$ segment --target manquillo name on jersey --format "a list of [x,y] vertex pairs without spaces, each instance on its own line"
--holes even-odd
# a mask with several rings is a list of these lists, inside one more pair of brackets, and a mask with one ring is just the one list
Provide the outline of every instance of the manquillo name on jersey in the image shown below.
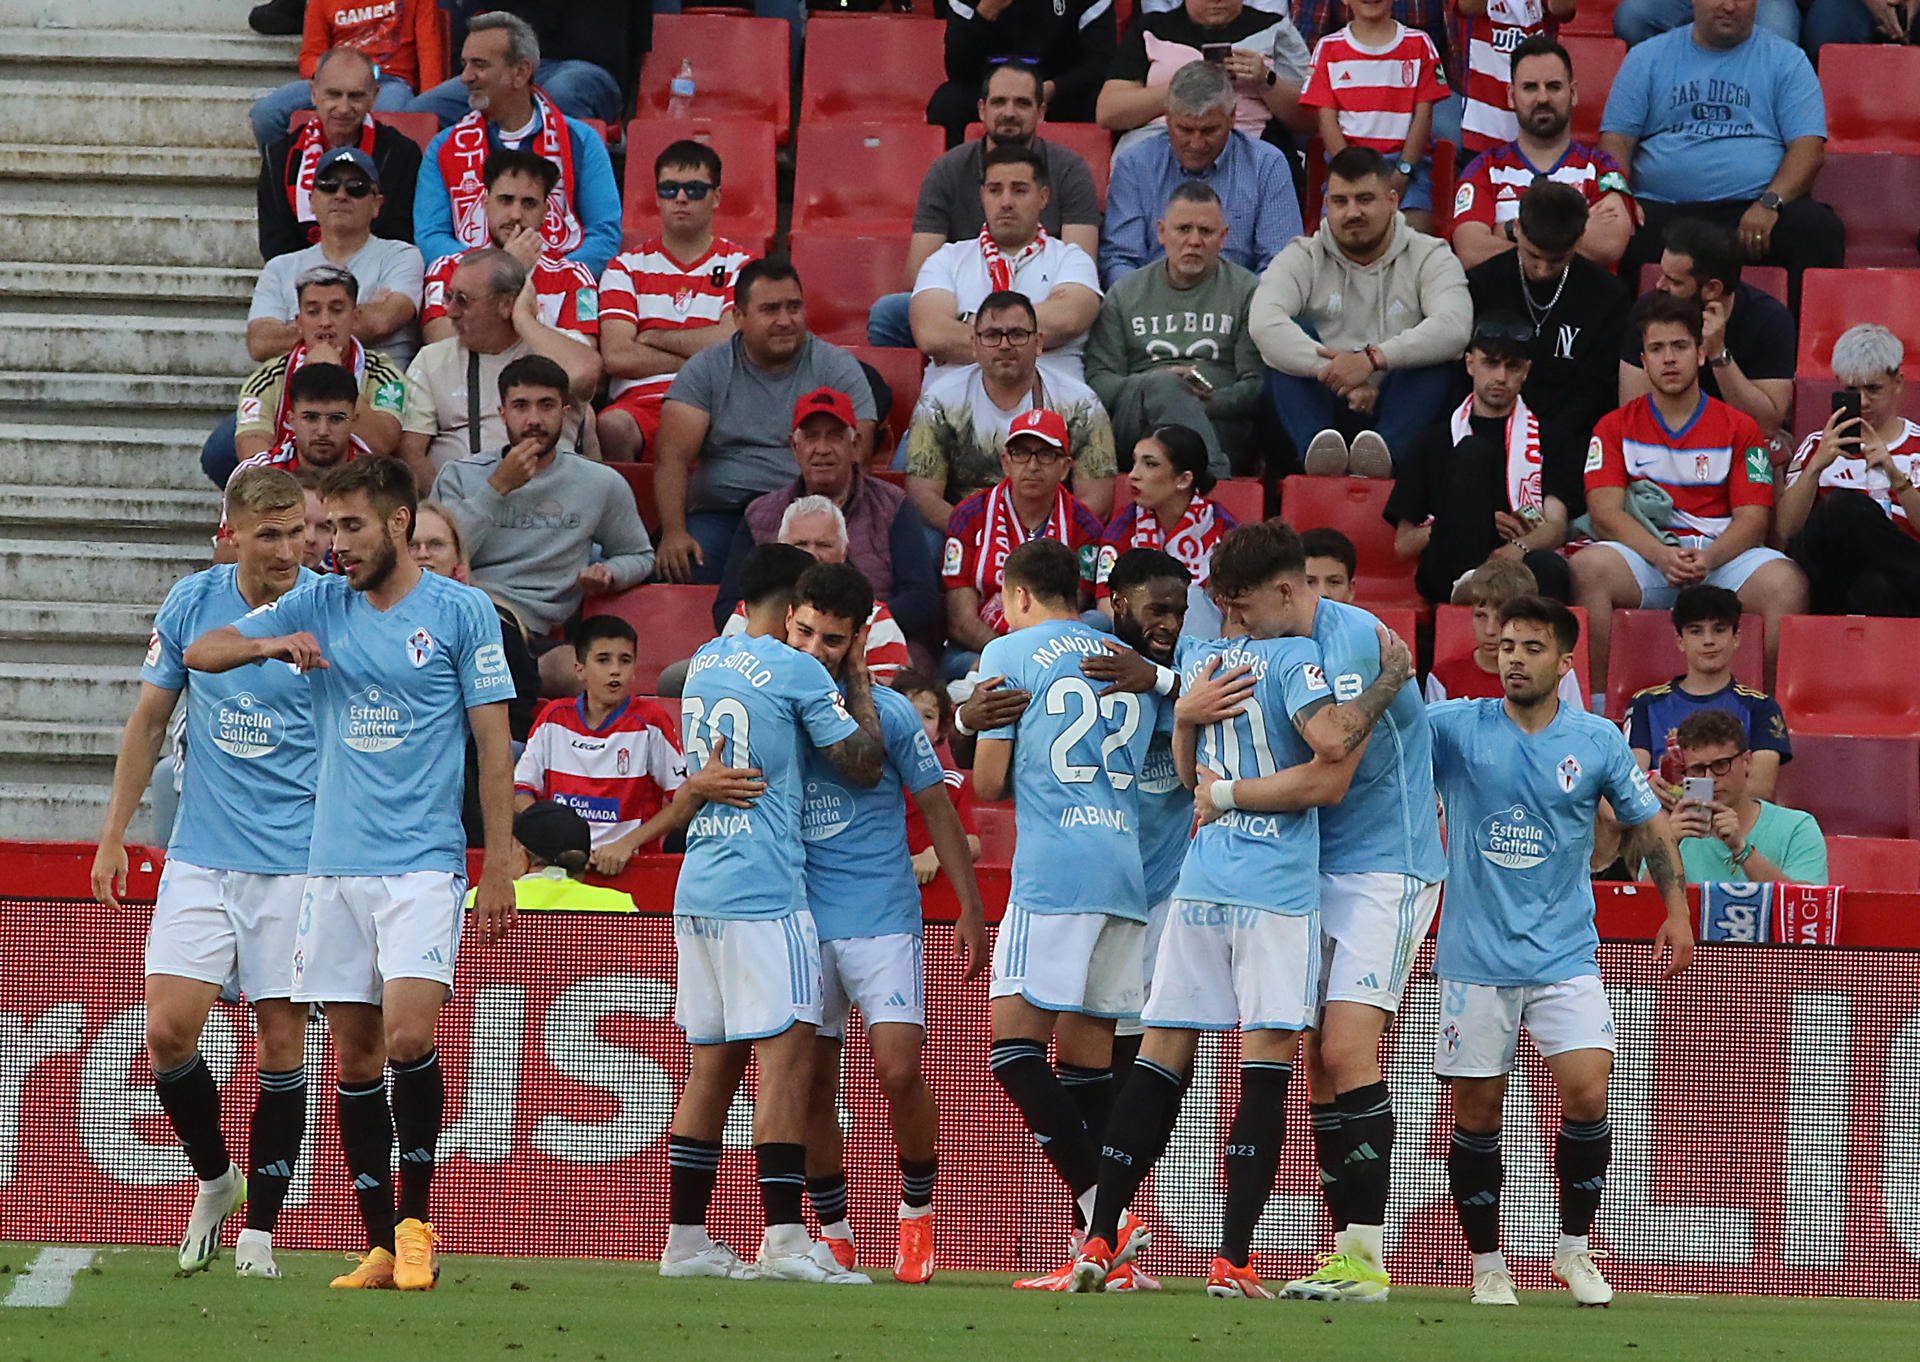
[[1132,831],[1126,811],[1122,809],[1108,809],[1082,805],[1065,807],[1061,812],[1058,826],[1063,829],[1086,828],[1096,828],[1126,834]]
[[1104,636],[1088,637],[1076,634],[1065,634],[1054,637],[1034,650],[1030,658],[1038,666],[1047,666],[1069,655],[1104,656],[1110,652]]
[[1556,840],[1547,824],[1523,806],[1516,806],[1493,813],[1482,822],[1477,832],[1480,853],[1489,862],[1504,869],[1530,869],[1549,859],[1556,851]]
[[242,759],[254,759],[271,753],[284,738],[285,724],[280,714],[248,692],[242,692],[216,704],[212,719],[212,738],[215,745],[229,756]]
[[774,680],[773,672],[750,653],[737,652],[722,656],[696,656],[689,669],[688,679],[715,667],[738,671],[748,683],[756,688],[763,688]]

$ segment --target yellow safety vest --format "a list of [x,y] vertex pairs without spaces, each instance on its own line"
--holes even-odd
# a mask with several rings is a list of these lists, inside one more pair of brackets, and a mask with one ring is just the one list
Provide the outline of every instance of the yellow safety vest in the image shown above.
[[[568,876],[559,867],[549,866],[515,880],[516,907],[521,911],[580,911],[632,913],[638,910],[630,894],[614,889],[588,885]],[[476,890],[469,889],[466,902],[469,909],[474,905]]]

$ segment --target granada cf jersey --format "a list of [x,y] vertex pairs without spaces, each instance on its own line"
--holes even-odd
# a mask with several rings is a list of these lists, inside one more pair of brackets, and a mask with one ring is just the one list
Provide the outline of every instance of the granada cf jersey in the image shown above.
[[1773,476],[1767,442],[1751,417],[1703,393],[1692,417],[1677,430],[1669,429],[1647,394],[1604,416],[1596,425],[1585,464],[1585,487],[1590,494],[1595,488],[1627,488],[1631,481],[1643,479],[1658,483],[1673,499],[1673,511],[1665,528],[1679,536],[1684,547],[1703,548],[1728,528],[1734,507],[1773,505]]
[[[614,257],[602,274],[599,287],[601,317],[630,323],[640,332],[696,329],[719,324],[733,307],[733,289],[740,269],[755,257],[753,251],[716,236],[707,252],[693,261],[681,262],[668,251],[662,239],[657,237]],[[675,375],[667,372],[640,378],[610,377],[611,395],[616,398],[635,390],[653,398],[663,398]]]
[[597,729],[587,725],[585,696],[551,701],[537,718],[515,770],[515,791],[572,807],[589,825],[596,848],[623,837],[657,814],[685,778],[685,763],[667,713],[650,701],[627,697]]
[[1629,196],[1626,178],[1615,159],[1598,147],[1572,142],[1559,160],[1549,167],[1535,169],[1515,141],[1507,141],[1476,156],[1462,175],[1455,194],[1452,222],[1474,221],[1493,229],[1504,230],[1504,224],[1518,217],[1518,198],[1536,179],[1542,177],[1580,190],[1591,208],[1611,192]]
[[1341,132],[1349,142],[1377,150],[1396,162],[1402,152],[1417,103],[1434,103],[1450,97],[1446,74],[1433,40],[1423,31],[1397,24],[1394,38],[1378,48],[1360,44],[1346,27],[1324,37],[1315,45],[1308,82],[1298,102],[1305,108],[1331,107],[1337,110]]

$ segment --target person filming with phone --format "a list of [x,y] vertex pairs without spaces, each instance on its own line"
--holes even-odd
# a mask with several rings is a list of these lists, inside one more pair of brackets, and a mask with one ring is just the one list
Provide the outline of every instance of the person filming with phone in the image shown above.
[[1084,362],[1086,380],[1108,411],[1117,450],[1130,451],[1143,436],[1163,425],[1182,425],[1197,432],[1206,444],[1208,470],[1215,479],[1255,470],[1252,422],[1263,389],[1265,368],[1247,325],[1257,276],[1220,255],[1231,234],[1217,192],[1203,181],[1187,180],[1175,187],[1156,226],[1164,258],[1121,278],[1105,296],[1090,333]]
[[1803,567],[1809,579],[1812,609],[1820,613],[1851,613],[1909,617],[1920,615],[1920,541],[1914,517],[1920,516],[1920,495],[1914,488],[1920,454],[1920,425],[1902,415],[1904,346],[1886,327],[1862,323],[1843,333],[1833,345],[1832,375],[1843,387],[1832,395],[1832,414],[1822,429],[1807,436],[1792,459],[1776,509],[1776,541]]
[[1829,882],[1825,838],[1812,814],[1755,798],[1749,791],[1752,757],[1741,722],[1726,710],[1702,709],[1683,721],[1676,732],[1684,766],[1682,797],[1669,816],[1678,842],[1687,882],[1768,882],[1822,884]]

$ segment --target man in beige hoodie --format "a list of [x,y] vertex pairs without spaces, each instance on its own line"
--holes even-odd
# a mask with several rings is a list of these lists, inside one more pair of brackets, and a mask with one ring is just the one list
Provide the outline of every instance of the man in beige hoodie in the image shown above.
[[1463,270],[1443,240],[1410,230],[1401,216],[1387,161],[1372,149],[1349,145],[1330,160],[1322,223],[1315,234],[1295,239],[1270,263],[1251,302],[1249,328],[1268,368],[1268,393],[1309,474],[1392,477],[1394,455],[1410,445],[1416,432],[1442,418],[1472,325],[1472,306]]

